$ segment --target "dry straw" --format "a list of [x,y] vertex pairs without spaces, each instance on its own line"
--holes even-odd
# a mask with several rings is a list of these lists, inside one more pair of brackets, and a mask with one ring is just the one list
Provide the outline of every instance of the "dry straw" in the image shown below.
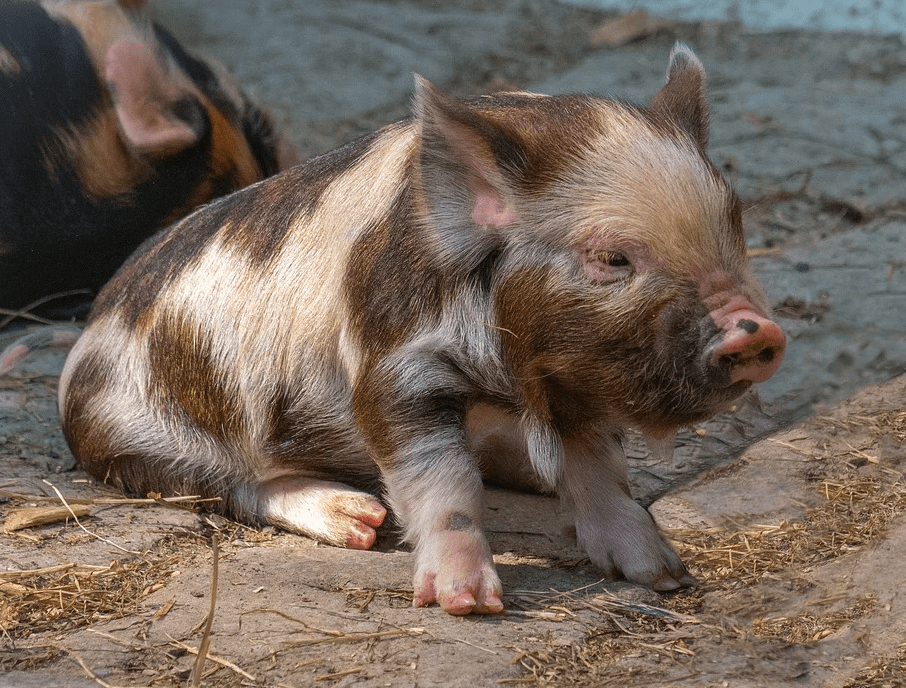
[[[820,500],[819,506],[806,510],[804,518],[773,523],[729,523],[724,527],[672,530],[668,533],[686,563],[700,580],[699,588],[664,599],[671,614],[659,615],[625,605],[616,613],[580,594],[560,596],[558,609],[596,608],[602,616],[583,643],[531,651],[518,648],[514,658],[525,670],[524,678],[499,680],[499,684],[600,685],[640,686],[667,685],[698,685],[695,658],[699,651],[709,653],[718,642],[722,656],[733,651],[745,656],[759,653],[759,643],[809,644],[832,635],[875,610],[874,595],[843,594],[835,610],[765,618],[742,617],[741,623],[724,616],[724,611],[752,605],[750,595],[760,582],[781,579],[796,582],[820,565],[871,546],[883,539],[890,521],[906,511],[906,490],[902,472],[886,466],[871,447],[889,440],[906,443],[906,408],[878,413],[814,419],[815,434],[833,438],[810,449],[790,442],[774,442],[810,466]],[[874,657],[845,688],[889,688],[906,685],[906,642],[893,657]],[[650,661],[655,655],[672,660],[672,665]]]

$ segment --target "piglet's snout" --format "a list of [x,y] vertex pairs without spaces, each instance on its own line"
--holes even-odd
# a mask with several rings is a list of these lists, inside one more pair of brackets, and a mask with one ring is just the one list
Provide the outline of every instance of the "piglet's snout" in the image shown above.
[[786,346],[786,338],[781,328],[774,322],[760,315],[753,310],[744,307],[731,310],[723,309],[710,314],[721,331],[707,348],[705,355],[709,364],[717,368],[728,370],[730,383],[745,382],[756,383],[765,381],[773,375],[779,367],[784,355]]

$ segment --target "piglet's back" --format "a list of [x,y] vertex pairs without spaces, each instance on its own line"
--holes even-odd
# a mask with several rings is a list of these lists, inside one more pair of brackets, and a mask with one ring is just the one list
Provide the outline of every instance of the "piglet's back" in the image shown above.
[[[89,323],[111,318],[127,329],[146,330],[162,318],[188,318],[211,333],[223,328],[229,340],[243,333],[279,340],[284,328],[294,324],[292,314],[309,313],[304,331],[292,335],[315,336],[325,321],[341,321],[342,305],[337,299],[353,243],[361,233],[384,218],[404,187],[402,172],[414,146],[411,126],[395,125],[310,161],[287,172],[212,203],[144,243],[102,291],[91,310]],[[363,193],[362,176],[372,183]]]
[[[168,432],[168,409],[235,451],[237,465],[223,468],[240,472],[257,469],[272,436],[280,433],[275,415],[295,402],[318,407],[326,397],[336,406],[322,411],[325,416],[342,416],[338,408],[349,403],[360,347],[346,336],[347,311],[342,284],[347,277],[350,252],[358,237],[381,223],[406,189],[402,176],[415,145],[412,125],[397,124],[210,204],[146,241],[103,289],[93,304],[86,331],[70,353],[60,381],[59,402],[64,433],[84,467],[103,479],[109,459],[142,452],[142,446],[156,446],[163,462],[197,464],[199,473],[224,464],[214,457],[205,437],[193,444],[187,432],[177,452]],[[115,482],[127,492],[140,492],[155,478],[143,475],[154,464],[145,457],[138,476],[121,469]],[[348,421],[322,433],[327,438],[347,433]],[[111,403],[128,422],[109,423]],[[347,454],[356,439],[342,439]],[[362,180],[371,184],[363,191]]]

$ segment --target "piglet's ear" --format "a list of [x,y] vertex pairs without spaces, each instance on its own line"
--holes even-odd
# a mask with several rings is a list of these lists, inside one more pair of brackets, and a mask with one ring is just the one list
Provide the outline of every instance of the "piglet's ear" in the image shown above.
[[677,42],[670,54],[666,85],[654,96],[649,108],[674,120],[684,130],[697,141],[703,150],[707,148],[709,132],[709,107],[707,101],[705,82],[706,76],[702,63],[690,48],[681,42]]
[[499,126],[466,105],[442,93],[426,80],[416,75],[415,116],[421,123],[421,172],[426,194],[436,216],[456,221],[455,216],[467,215],[476,225],[491,229],[500,229],[517,223],[519,218],[513,206],[511,189],[507,172],[515,170],[523,156],[520,144]]
[[139,154],[155,157],[172,156],[196,144],[204,131],[203,118],[200,104],[191,96],[178,88],[168,77],[163,67],[147,45],[137,40],[129,39],[116,42],[109,47],[105,56],[105,77],[111,90],[118,119],[127,143]]

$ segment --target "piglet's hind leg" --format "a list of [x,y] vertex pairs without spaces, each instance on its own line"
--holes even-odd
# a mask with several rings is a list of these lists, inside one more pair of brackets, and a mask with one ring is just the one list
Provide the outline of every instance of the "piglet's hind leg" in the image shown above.
[[327,544],[354,549],[369,549],[377,538],[375,528],[381,525],[386,515],[386,510],[374,496],[354,489],[341,483],[290,476],[281,476],[257,485],[257,514],[267,522],[291,531],[301,533]]

